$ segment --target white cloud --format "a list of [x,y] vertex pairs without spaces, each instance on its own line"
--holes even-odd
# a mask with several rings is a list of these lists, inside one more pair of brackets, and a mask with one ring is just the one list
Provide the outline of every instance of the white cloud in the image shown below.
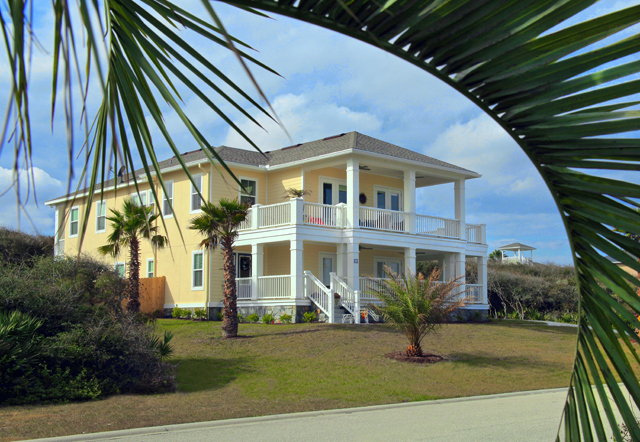
[[[273,107],[295,143],[310,141],[322,138],[327,136],[355,130],[366,133],[378,133],[383,123],[374,115],[366,112],[358,112],[332,102],[313,101],[305,94],[285,94],[275,98],[272,103]],[[270,150],[282,148],[292,143],[281,128],[274,122],[262,114],[255,117],[268,132],[261,129],[247,119],[237,125],[263,150]],[[230,129],[223,143],[228,146],[251,149],[251,145],[234,130]]]

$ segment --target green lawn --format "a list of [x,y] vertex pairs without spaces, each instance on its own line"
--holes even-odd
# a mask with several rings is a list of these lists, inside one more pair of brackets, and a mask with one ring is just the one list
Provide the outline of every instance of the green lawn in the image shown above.
[[176,320],[159,320],[158,331],[169,330],[173,332],[179,391],[175,394],[140,396],[116,396],[95,402],[42,406],[0,408],[0,437],[2,441],[178,423],[434,399],[567,386],[574,352],[576,328],[553,327],[508,321],[479,324],[451,324],[443,326],[437,334],[426,338],[423,349],[445,356],[446,361],[430,365],[420,365],[390,360],[383,355],[406,347],[403,336],[387,325],[330,325],[320,324],[258,325],[240,324],[240,333],[248,338],[221,341],[220,322],[191,322]]

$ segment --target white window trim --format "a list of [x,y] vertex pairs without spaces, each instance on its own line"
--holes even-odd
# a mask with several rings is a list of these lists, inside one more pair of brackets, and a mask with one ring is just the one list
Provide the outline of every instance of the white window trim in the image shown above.
[[148,258],[146,261],[146,277],[149,278],[149,262],[153,262],[153,267],[154,265],[153,272],[153,276],[150,277],[155,277],[156,271],[155,273],[156,268],[155,267],[155,263],[154,258]]
[[[197,214],[202,212],[201,208],[196,209],[194,210],[192,206],[192,198],[194,194],[194,189],[193,183],[190,182],[190,186],[189,187],[190,191],[189,196],[189,200],[190,214]],[[200,177],[201,182],[200,180],[201,186],[200,192],[204,197],[204,183],[203,174],[198,174],[191,176],[195,179],[196,177]],[[201,198],[201,205],[203,202],[203,198]]]
[[136,192],[130,193],[130,197],[133,203],[135,197],[139,198],[143,195],[145,195],[146,200],[146,204],[142,204],[142,201],[140,201],[141,205],[147,207],[149,206],[149,195],[150,191],[148,190],[144,190],[139,192],[139,194]]
[[[400,271],[402,274],[404,267],[404,258],[400,258],[385,256],[374,256],[373,261],[373,266],[374,274],[378,273],[377,272],[377,264],[380,262],[392,262],[390,261],[398,262]],[[382,275],[378,275],[375,277],[380,278],[385,278],[386,274]]]
[[[386,186],[374,185],[373,189],[374,193],[373,198],[373,207],[377,209],[377,195],[378,191],[382,191],[386,192],[385,201],[385,207],[390,206],[390,192],[399,193],[399,207],[401,212],[404,211],[404,196],[403,189],[395,188]],[[384,209],[387,210],[392,210],[390,209]]]
[[[95,227],[96,227],[95,233],[97,234],[106,232],[107,222],[107,218],[106,220],[108,207],[107,204],[107,200],[103,200],[101,201],[97,201],[96,204],[96,223]],[[105,228],[101,230],[98,227],[99,212],[98,208],[100,204],[104,204],[105,206]]]
[[[69,231],[68,229],[69,234],[68,238],[74,238],[78,237],[79,233],[80,219],[80,206],[75,206],[71,208],[69,212]],[[71,214],[73,210],[77,210],[78,212],[78,220],[76,221],[78,225],[77,233],[72,235],[71,232],[71,227],[72,223],[71,218]]]
[[124,261],[114,262],[114,270],[117,273],[116,269],[118,265],[123,265],[124,267],[123,278],[126,278],[126,262]]
[[[324,204],[323,199],[323,183],[329,183],[333,185],[338,185],[336,186],[342,185],[347,186],[347,181],[342,179],[323,176],[320,176],[318,186],[318,204]],[[332,192],[332,205],[337,205],[339,200],[339,192]],[[347,204],[348,202],[348,195],[349,193],[347,188]]]
[[[204,250],[196,250],[192,252],[191,269],[191,291],[200,291],[204,290],[205,276],[205,258],[204,260],[205,255]],[[202,286],[194,286],[195,277],[195,273],[196,269],[194,269],[194,258],[196,254],[202,254],[202,269],[199,271],[202,271]]]
[[173,179],[168,181],[165,181],[164,184],[165,189],[170,182],[172,190],[171,205],[171,214],[168,215],[164,213],[164,202],[166,198],[166,193],[163,188],[162,197],[162,215],[164,219],[171,218],[173,218],[175,210],[174,202],[175,198],[175,187]]
[[[255,183],[255,204],[259,204],[259,179],[255,177],[239,176],[238,175],[238,179],[240,182],[244,179],[245,180],[254,181]],[[241,185],[238,188],[238,202],[241,202],[242,197],[242,195],[243,197]],[[252,196],[250,195],[245,195],[248,196]]]

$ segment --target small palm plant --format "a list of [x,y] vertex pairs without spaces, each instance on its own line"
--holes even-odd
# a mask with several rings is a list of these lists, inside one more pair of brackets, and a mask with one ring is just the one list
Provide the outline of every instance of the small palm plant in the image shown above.
[[189,228],[198,231],[204,238],[200,245],[208,250],[215,250],[219,245],[223,253],[224,288],[223,293],[224,300],[222,332],[223,338],[233,338],[237,336],[238,326],[236,280],[236,272],[234,260],[234,244],[238,234],[239,225],[245,220],[248,214],[248,205],[239,203],[237,199],[231,200],[221,198],[218,206],[206,201],[201,207],[202,213],[191,220]]
[[118,257],[123,247],[129,248],[129,261],[128,266],[129,272],[127,292],[128,297],[127,310],[131,312],[138,312],[140,307],[139,294],[140,245],[141,239],[149,241],[154,248],[164,248],[168,242],[167,236],[159,235],[157,226],[153,225],[160,214],[152,214],[154,208],[137,205],[128,197],[123,204],[123,210],[111,209],[111,216],[107,217],[113,230],[107,239],[107,244],[98,248],[98,252],[104,255]]
[[285,199],[290,198],[303,198],[303,197],[312,193],[311,190],[307,190],[299,189],[291,187],[291,188],[286,189]]
[[454,311],[463,306],[466,299],[456,290],[461,284],[458,279],[442,283],[440,279],[441,269],[434,269],[428,278],[421,274],[396,275],[386,266],[384,270],[388,277],[385,281],[372,280],[371,283],[374,288],[368,292],[381,301],[383,305],[372,305],[370,309],[404,333],[409,342],[406,352],[406,356],[423,356],[421,344],[424,337],[450,318]]

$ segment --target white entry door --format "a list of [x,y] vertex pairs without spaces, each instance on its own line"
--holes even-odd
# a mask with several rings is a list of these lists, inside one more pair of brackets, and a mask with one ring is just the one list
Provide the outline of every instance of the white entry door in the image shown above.
[[389,267],[392,272],[396,275],[401,275],[403,272],[403,259],[399,258],[375,257],[374,260],[375,277],[380,278],[386,278],[389,276],[385,273],[384,268],[385,266]]
[[337,255],[334,253],[320,253],[319,260],[319,271],[320,279],[328,288],[330,285],[330,273],[333,272],[335,273],[337,268]]
[[385,187],[378,186],[374,186],[376,199],[375,204],[376,208],[390,210],[399,211],[403,211],[403,195],[401,190]]
[[323,204],[332,205],[336,205],[339,203],[347,203],[347,187],[345,181],[325,178],[321,178],[320,185],[320,189],[322,193],[320,202]]

